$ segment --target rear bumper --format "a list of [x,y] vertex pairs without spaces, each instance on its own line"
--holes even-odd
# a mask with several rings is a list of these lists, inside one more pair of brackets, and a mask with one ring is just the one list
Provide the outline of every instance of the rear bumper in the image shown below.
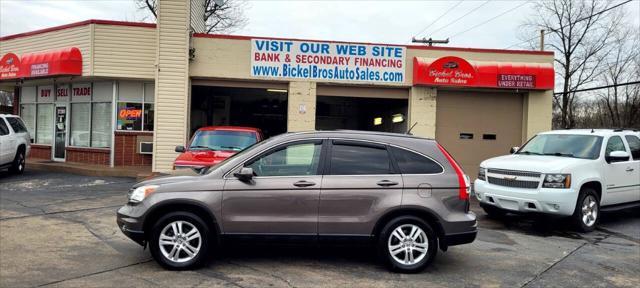
[[477,230],[473,231],[454,234],[450,234],[446,235],[442,238],[442,244],[446,246],[446,247],[465,244],[472,243],[475,239],[477,235]]
[[475,240],[477,233],[477,222],[475,213],[471,212],[465,213],[455,213],[455,219],[447,219],[455,221],[449,221],[443,222],[444,234],[440,240],[440,244],[443,249],[446,249],[446,247],[470,243]]

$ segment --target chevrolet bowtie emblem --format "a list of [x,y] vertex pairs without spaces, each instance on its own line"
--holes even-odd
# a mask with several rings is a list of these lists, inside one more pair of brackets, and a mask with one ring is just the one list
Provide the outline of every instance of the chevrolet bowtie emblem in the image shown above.
[[511,177],[507,176],[503,178],[505,179],[503,180],[514,181],[518,178],[515,176]]

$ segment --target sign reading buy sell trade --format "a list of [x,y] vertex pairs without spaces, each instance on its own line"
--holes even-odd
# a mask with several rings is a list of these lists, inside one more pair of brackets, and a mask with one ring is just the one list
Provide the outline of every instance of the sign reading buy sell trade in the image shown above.
[[252,39],[251,68],[251,75],[255,77],[276,78],[303,79],[326,81],[368,82],[401,83],[405,81],[405,60],[406,48],[401,46],[375,45],[307,41]]

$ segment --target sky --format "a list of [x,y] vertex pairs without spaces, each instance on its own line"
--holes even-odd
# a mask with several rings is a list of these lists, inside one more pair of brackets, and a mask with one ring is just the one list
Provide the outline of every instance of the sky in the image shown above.
[[[248,0],[245,12],[248,19],[247,25],[232,34],[266,37],[275,37],[399,44],[408,44],[413,36],[441,39],[450,38],[448,46],[459,47],[493,48],[502,49],[521,42],[526,37],[519,28],[523,21],[534,14],[532,0],[508,1],[504,0],[426,1],[306,1],[282,0],[278,1]],[[134,0],[0,0],[0,37],[89,19],[98,19],[132,21],[153,21],[148,12],[137,8]],[[627,10],[629,17],[628,21],[640,30],[640,0],[635,0],[619,8]],[[486,24],[477,26],[487,20]]]

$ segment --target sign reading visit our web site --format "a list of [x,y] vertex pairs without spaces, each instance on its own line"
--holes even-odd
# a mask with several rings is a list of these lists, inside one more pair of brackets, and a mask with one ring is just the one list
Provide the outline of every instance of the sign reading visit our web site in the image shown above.
[[374,45],[304,41],[257,39],[252,39],[251,62],[251,75],[255,77],[301,79],[332,81],[365,82],[401,83],[405,81],[405,60],[406,48],[401,46]]

